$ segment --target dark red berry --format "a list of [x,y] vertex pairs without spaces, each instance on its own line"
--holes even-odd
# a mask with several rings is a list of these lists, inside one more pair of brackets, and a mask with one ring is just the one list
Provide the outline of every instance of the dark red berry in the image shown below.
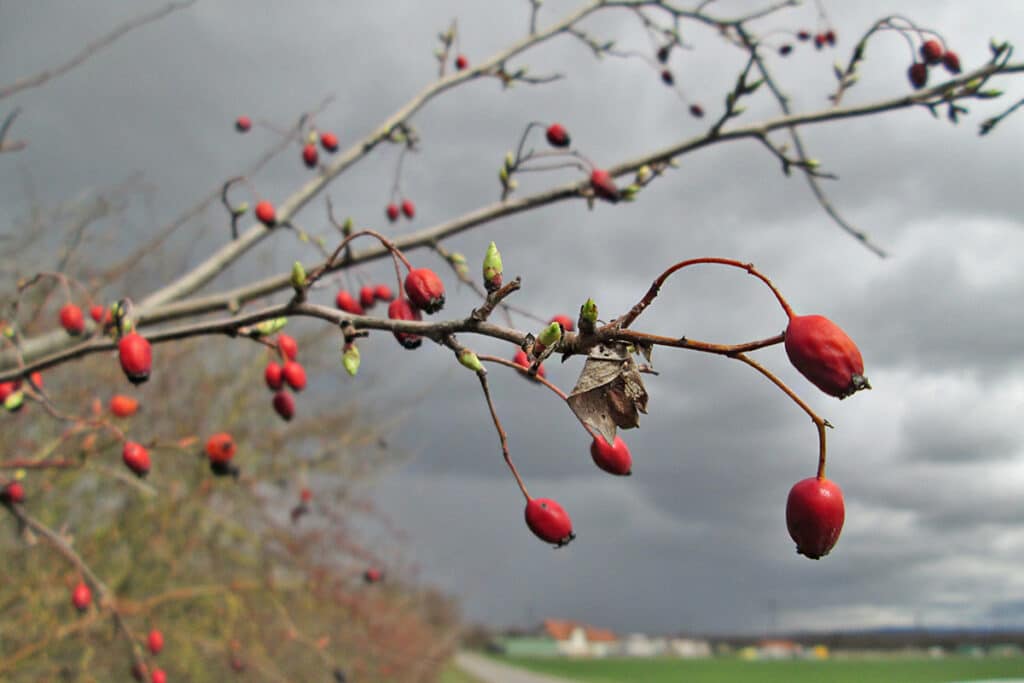
[[282,369],[281,365],[271,360],[266,366],[264,375],[267,386],[272,390],[277,391],[282,387],[283,381]]
[[205,445],[205,451],[211,463],[225,463],[231,460],[236,452],[237,448],[232,436],[228,433],[222,432],[210,436]]
[[603,169],[596,168],[591,172],[590,183],[595,195],[610,202],[615,203],[620,200],[620,193],[609,172]]
[[320,143],[324,150],[331,153],[337,151],[339,145],[337,136],[333,133],[329,132],[320,133],[319,137]]
[[920,54],[924,62],[930,65],[939,63],[943,59],[944,51],[942,44],[937,39],[930,39],[921,44],[920,50]]
[[68,303],[61,308],[59,314],[60,323],[67,333],[73,336],[77,336],[84,332],[85,326],[84,316],[81,308],[74,304]]
[[671,50],[674,44],[670,43],[659,48],[656,53],[656,57],[658,61],[662,64],[666,64],[670,58]]
[[827,41],[826,34],[820,33],[815,35],[814,39],[814,43],[815,47],[819,50],[823,48]]
[[84,581],[80,581],[73,590],[72,595],[72,603],[76,609],[82,612],[88,609],[92,599],[92,594],[90,589]]
[[908,76],[912,86],[916,89],[922,89],[927,85],[928,75],[927,65],[922,62],[916,62],[911,65],[908,70]]
[[546,130],[545,136],[549,144],[557,148],[567,148],[571,143],[571,139],[567,131],[564,126],[558,123],[552,123]]
[[294,417],[295,409],[294,400],[290,394],[285,391],[279,391],[273,395],[272,403],[275,411],[286,421],[290,421]]
[[702,118],[705,113],[701,105],[697,104],[690,104],[689,111],[692,116],[696,118]]
[[298,343],[294,338],[286,334],[282,333],[277,336],[277,346],[283,357],[287,360],[295,360],[298,352]]
[[[388,310],[388,318],[395,320],[420,321],[422,318],[420,311],[412,306],[408,300],[404,298],[397,298],[390,303]],[[422,337],[416,334],[400,332],[395,332],[394,335],[397,341],[405,348],[410,350],[418,348],[422,343]]]
[[525,509],[525,517],[527,525],[535,535],[546,542],[555,544],[560,547],[569,543],[575,538],[570,518],[563,508],[554,500],[543,498],[530,498]]
[[614,475],[627,476],[631,474],[632,464],[631,454],[627,446],[620,436],[616,436],[611,446],[604,437],[598,434],[594,436],[590,450],[593,460],[599,468]]
[[250,118],[247,116],[241,116],[236,119],[235,127],[238,132],[243,133],[249,131],[251,128],[252,123]]
[[467,57],[463,54],[459,54],[456,58],[455,63],[456,68],[460,71],[464,70],[469,67],[469,62]]
[[405,280],[404,287],[408,299],[414,306],[428,314],[435,313],[443,308],[445,301],[445,291],[443,283],[439,277],[430,268],[417,268],[410,271]]
[[365,311],[358,301],[347,290],[341,289],[336,296],[336,306],[338,309],[353,315],[364,315]]
[[[531,361],[524,350],[518,349],[515,354],[513,361],[515,364],[527,370],[531,365]],[[538,367],[537,376],[542,378],[546,377],[546,371],[542,362]]]
[[797,34],[798,40],[802,41],[806,41],[810,39],[811,35],[809,31],[805,30],[800,30]]
[[837,37],[836,32],[832,29],[826,30],[825,36],[826,42],[831,46],[835,46],[837,41]]
[[19,482],[13,481],[10,482],[0,490],[0,502],[11,503],[22,503],[25,498],[25,493],[23,485]]
[[306,373],[303,366],[297,362],[293,361],[288,361],[283,365],[282,374],[284,381],[295,391],[300,391],[305,388],[307,381]]
[[665,85],[670,86],[674,85],[674,76],[671,71],[667,69],[663,69],[660,74],[662,80]]
[[404,199],[401,205],[401,210],[403,214],[406,218],[410,219],[414,218],[416,209],[415,210],[415,205],[410,199]]
[[273,227],[276,223],[276,211],[272,203],[266,200],[260,200],[255,207],[255,215],[258,220],[268,227]]
[[851,338],[837,325],[821,315],[792,316],[785,332],[785,349],[791,362],[801,374],[825,393],[842,399],[862,389],[870,389],[870,384],[863,374],[864,368],[861,353]]
[[946,51],[942,58],[942,61],[944,66],[948,72],[955,75],[961,73],[961,66],[958,54],[952,51]]
[[374,289],[374,294],[377,299],[381,301],[389,302],[394,299],[394,294],[390,287],[384,284],[379,284]]
[[792,51],[793,47],[789,44],[784,44],[780,46],[778,51],[781,56],[788,56]]
[[369,584],[377,583],[382,580],[382,574],[381,570],[374,568],[370,568],[364,571],[363,577],[365,582]]
[[151,467],[150,458],[147,449],[140,444],[128,440],[123,446],[122,457],[125,464],[129,469],[139,477],[145,477],[148,473]]
[[164,639],[162,633],[157,629],[152,629],[148,635],[147,640],[147,645],[149,650],[154,656],[161,652],[164,646]]
[[400,214],[400,210],[397,204],[393,203],[389,203],[386,208],[386,214],[390,222],[396,222]]
[[150,344],[146,339],[137,333],[133,332],[121,338],[119,345],[119,358],[121,366],[129,381],[137,385],[143,383],[149,379],[152,363],[152,352]]
[[309,143],[303,146],[302,157],[303,161],[307,167],[312,168],[316,166],[318,161],[318,151],[316,145]]
[[359,304],[365,309],[371,308],[375,305],[377,300],[374,288],[370,286],[364,286],[360,288],[359,297]]
[[829,553],[838,540],[843,526],[845,515],[843,496],[839,487],[830,480],[813,477],[798,481],[789,492],[786,508],[786,524],[790,535],[797,545],[797,552],[811,559],[817,560]]

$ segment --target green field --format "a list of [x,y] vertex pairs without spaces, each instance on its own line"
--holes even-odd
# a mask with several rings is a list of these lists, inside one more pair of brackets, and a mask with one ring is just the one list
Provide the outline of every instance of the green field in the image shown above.
[[693,683],[930,683],[1024,677],[1024,658],[991,658],[948,657],[941,659],[835,659],[823,661],[745,661],[728,657],[703,660],[644,659],[571,660],[531,658],[499,658],[511,665],[574,680],[607,683],[635,682],[640,683],[680,682]]

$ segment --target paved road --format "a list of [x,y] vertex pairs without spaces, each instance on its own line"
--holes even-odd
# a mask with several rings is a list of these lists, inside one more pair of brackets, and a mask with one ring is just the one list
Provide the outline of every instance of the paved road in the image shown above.
[[566,679],[559,678],[543,675],[512,667],[474,653],[466,652],[460,652],[455,656],[455,661],[458,667],[486,683],[572,683]]

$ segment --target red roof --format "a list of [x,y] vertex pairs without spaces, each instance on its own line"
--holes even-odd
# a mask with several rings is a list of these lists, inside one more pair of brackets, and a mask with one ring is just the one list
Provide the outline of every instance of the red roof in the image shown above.
[[576,628],[582,628],[588,642],[615,642],[619,639],[614,632],[608,629],[602,629],[583,623],[566,620],[546,619],[543,623],[543,632],[556,641],[568,641]]

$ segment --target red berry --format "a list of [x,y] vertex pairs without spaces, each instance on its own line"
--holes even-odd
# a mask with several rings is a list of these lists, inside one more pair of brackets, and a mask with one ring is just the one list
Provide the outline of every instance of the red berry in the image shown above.
[[166,683],[167,679],[167,675],[162,669],[158,668],[154,668],[151,675],[151,683]]
[[[406,298],[397,298],[390,303],[388,310],[388,318],[395,320],[420,321],[422,318],[420,311],[414,308]],[[400,332],[395,332],[394,335],[397,341],[405,348],[410,350],[418,348],[422,342],[422,337],[416,334]]]
[[109,404],[111,412],[117,417],[125,418],[134,415],[137,411],[140,403],[135,399],[125,395],[118,394],[112,397]]
[[690,113],[693,117],[698,118],[702,118],[704,115],[704,111],[701,105],[697,104],[692,104],[689,108]]
[[814,44],[817,49],[821,50],[827,41],[826,34],[820,33],[815,35],[814,40]]
[[300,492],[300,500],[305,503],[307,503],[311,501],[313,497],[312,491],[308,488],[303,487]]
[[467,57],[463,54],[459,54],[456,58],[455,63],[456,68],[460,71],[464,70],[468,68],[469,62]]
[[786,522],[790,536],[797,544],[797,552],[811,559],[819,559],[830,552],[840,536],[845,516],[843,496],[839,487],[830,480],[812,477],[797,482],[789,492],[786,508]]
[[104,314],[104,309],[102,305],[95,304],[90,306],[89,313],[94,322],[99,323],[103,322]]
[[276,211],[272,203],[266,200],[260,200],[255,207],[255,215],[258,220],[268,227],[273,227],[276,223]]
[[140,478],[147,475],[151,467],[150,458],[147,449],[140,444],[128,440],[124,445],[122,453],[122,458],[127,467]]
[[415,214],[415,205],[410,199],[404,199],[401,205],[401,210],[403,214],[406,218],[410,219],[414,218]]
[[428,314],[435,313],[443,308],[445,301],[445,292],[443,282],[430,268],[418,268],[410,271],[406,278],[404,286],[407,297],[414,306]]
[[398,205],[392,202],[387,205],[386,210],[386,214],[390,222],[394,222],[399,218],[400,212]]
[[920,89],[925,87],[927,83],[928,77],[927,64],[920,62],[916,62],[911,65],[908,70],[908,76],[910,81],[915,89]]
[[384,284],[379,284],[374,289],[374,295],[379,300],[389,302],[394,299],[394,294],[390,287]]
[[864,374],[863,361],[859,349],[849,336],[836,324],[821,315],[792,316],[785,332],[785,349],[791,362],[801,374],[825,393],[842,399],[860,390],[871,388]]
[[336,294],[336,307],[340,310],[355,315],[364,315],[365,311],[356,299],[346,290],[342,289]]
[[320,143],[324,150],[332,153],[337,151],[339,145],[337,136],[333,133],[329,132],[324,132],[319,135]]
[[24,487],[20,482],[12,481],[7,484],[0,492],[0,502],[15,503],[21,503],[24,501],[25,495]]
[[133,332],[121,338],[119,345],[119,358],[121,366],[129,381],[137,385],[143,383],[149,379],[152,363],[152,352],[150,344],[146,339],[137,333]]
[[530,498],[525,509],[525,517],[527,525],[536,536],[549,543],[553,543],[560,547],[567,544],[575,538],[570,518],[563,508],[554,500],[542,498]]
[[784,44],[779,47],[778,52],[781,56],[787,56],[791,53],[793,48],[791,44]]
[[806,30],[800,30],[797,34],[798,40],[805,41],[809,40],[811,36],[810,32]]
[[376,303],[377,299],[374,288],[370,286],[364,286],[360,288],[359,297],[359,301],[361,306],[365,309],[372,308]]
[[152,629],[148,635],[147,644],[148,648],[153,655],[157,655],[162,651],[164,644],[164,639],[162,633],[157,629]]
[[0,383],[0,402],[4,401],[12,394],[18,390],[20,386],[20,382],[16,381],[9,381]]
[[59,314],[60,323],[67,333],[73,336],[81,335],[85,328],[85,322],[83,313],[80,307],[71,303],[67,303],[61,308]]
[[948,72],[955,75],[961,73],[961,69],[960,60],[958,54],[952,51],[946,51],[942,58],[942,63]]
[[835,45],[837,41],[837,37],[835,32],[832,28],[825,32],[825,38],[827,43],[831,46]]
[[294,417],[295,409],[294,400],[290,394],[285,391],[279,391],[273,395],[272,403],[275,411],[286,421],[290,421]]
[[627,476],[631,474],[632,462],[630,451],[621,437],[616,436],[611,446],[602,435],[594,435],[590,450],[594,463],[601,469],[614,475]]
[[928,64],[938,64],[943,58],[944,50],[941,43],[935,39],[931,39],[924,42],[920,48],[920,54],[924,62]]
[[620,197],[620,193],[609,172],[605,170],[596,168],[591,172],[590,183],[595,195],[610,202],[615,203],[619,201]]
[[661,79],[665,85],[670,86],[674,85],[674,77],[672,73],[669,69],[663,69],[661,72]]
[[295,391],[301,391],[307,385],[307,377],[303,366],[297,362],[293,361],[288,361],[283,365],[282,374],[284,381]]
[[307,167],[311,168],[315,167],[318,161],[318,153],[317,148],[313,143],[309,143],[303,146],[302,157],[303,161]]
[[248,116],[239,116],[235,123],[235,127],[238,132],[243,133],[249,131],[252,125],[251,120]]
[[286,334],[280,333],[277,338],[277,348],[286,360],[295,360],[298,352],[298,343],[294,338]]
[[210,436],[205,445],[205,451],[211,463],[225,463],[231,460],[236,452],[236,445],[232,437],[229,433],[222,432]]
[[80,581],[73,590],[72,595],[72,603],[81,613],[88,609],[92,599],[91,590],[84,581]]
[[548,323],[557,322],[560,324],[564,331],[574,331],[574,321],[568,316],[563,314],[559,314],[552,317]]
[[[512,361],[517,365],[524,368],[529,368],[531,364],[531,361],[524,350],[518,348]],[[538,366],[537,375],[542,378],[546,377],[546,372],[543,364]]]
[[282,387],[283,379],[281,365],[274,361],[269,361],[266,367],[264,375],[265,381],[269,389],[276,391]]
[[369,584],[375,583],[381,581],[383,577],[382,571],[376,568],[368,568],[364,573],[363,577],[365,582]]
[[546,138],[550,145],[557,148],[564,148],[570,146],[571,142],[571,138],[565,128],[560,123],[552,123],[546,130]]
[[30,374],[31,383],[35,385],[38,389],[43,387],[43,380],[42,376],[40,372],[37,371]]

